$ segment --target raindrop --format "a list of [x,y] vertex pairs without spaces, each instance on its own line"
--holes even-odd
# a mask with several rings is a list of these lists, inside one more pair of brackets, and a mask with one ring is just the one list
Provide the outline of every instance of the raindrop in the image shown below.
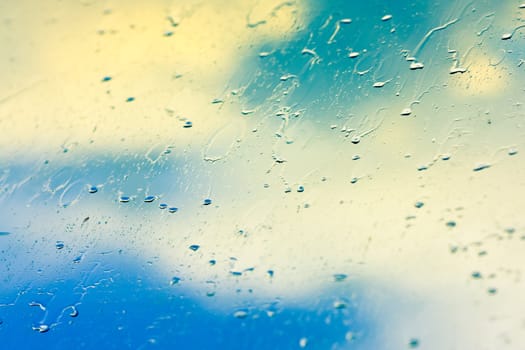
[[306,347],[308,343],[308,339],[305,337],[304,337],[299,340],[299,345],[301,348],[305,348]]
[[501,36],[501,40],[507,40],[511,39],[513,34],[511,33],[505,33]]
[[497,293],[497,289],[495,288],[489,288],[488,291],[489,294],[493,295]]
[[387,82],[385,81],[383,82],[375,82],[373,85],[374,88],[382,88]]
[[472,278],[476,279],[480,279],[482,276],[480,272],[476,271],[474,273],[473,271],[471,275],[472,277]]
[[424,203],[420,201],[418,201],[413,205],[417,208],[420,208],[424,206]]
[[243,319],[247,317],[248,316],[248,312],[245,310],[238,310],[234,312],[233,316],[236,318]]
[[133,97],[128,97],[126,100],[126,102],[132,102],[136,99]]
[[450,155],[446,154],[445,154],[441,156],[441,159],[445,161],[449,160],[451,157]]
[[353,177],[350,181],[353,185],[354,184],[358,181],[358,178],[357,177]]
[[168,209],[169,213],[174,213],[178,211],[178,208],[176,207],[171,207]]
[[204,198],[203,205],[210,205],[212,202],[212,200],[208,198],[206,198],[205,200]]
[[98,188],[95,186],[91,186],[88,188],[88,192],[91,193],[96,193],[98,192]]
[[359,52],[350,52],[348,55],[349,58],[355,58],[359,56]]
[[360,156],[358,155],[354,155],[352,158],[352,160],[359,160],[360,158]]
[[146,196],[144,199],[144,202],[148,203],[153,202],[156,198],[155,196],[149,195],[150,196]]
[[333,305],[334,309],[345,309],[347,306],[345,302],[340,300],[335,300],[337,301],[334,301]]
[[103,82],[107,82],[113,79],[111,78],[113,77],[108,76],[104,76],[101,81]]
[[45,324],[42,324],[37,327],[33,327],[33,330],[38,331],[40,333],[44,333],[48,332],[50,328],[49,326]]
[[201,246],[194,244],[196,245],[191,245],[190,244],[189,249],[193,251],[197,251],[200,247]]
[[344,281],[347,277],[347,275],[345,274],[335,274],[333,275],[334,279],[335,282],[339,282]]
[[449,74],[453,75],[459,73],[463,74],[464,73],[468,70],[467,69],[462,67],[455,67],[450,69]]
[[181,280],[181,278],[175,276],[171,279],[170,284],[170,285],[174,285],[179,283]]
[[409,116],[412,112],[411,108],[405,108],[401,111],[400,115],[403,116]]
[[56,249],[61,250],[59,249],[63,249],[65,245],[63,241],[56,241],[55,245]]
[[358,144],[361,140],[360,136],[356,135],[357,136],[352,137],[351,142],[354,144]]
[[212,259],[213,260],[209,260],[209,264],[212,266],[214,266],[216,264],[216,260]]
[[344,18],[346,19],[342,19],[341,18],[340,23],[346,24],[349,24],[353,21],[349,18]]
[[387,21],[391,19],[392,19],[392,15],[390,14],[386,14],[388,15],[384,15],[381,19],[383,21]]
[[192,122],[190,121],[185,121],[184,125],[182,126],[185,128],[191,128],[192,126]]
[[456,222],[451,220],[451,221],[446,222],[446,226],[450,227],[452,228],[456,226]]
[[79,314],[79,313],[75,306],[71,306],[72,311],[70,312],[69,316],[75,318],[73,317],[77,317]]
[[169,206],[168,205],[164,203],[160,203],[162,204],[159,204],[159,209],[165,209]]
[[485,169],[490,168],[491,165],[490,164],[483,163],[476,165],[473,169],[473,171],[480,171]]
[[119,198],[119,202],[124,203],[125,203],[129,202],[131,198],[128,196],[120,196]]
[[512,156],[517,154],[518,152],[519,151],[515,148],[512,148],[508,150],[508,155]]
[[415,338],[414,338],[410,340],[409,343],[410,348],[417,348],[419,345],[419,340]]
[[304,192],[304,186],[300,185],[299,187],[298,185],[297,192]]
[[411,71],[412,70],[416,70],[423,69],[424,67],[423,63],[417,62],[412,62],[409,67]]

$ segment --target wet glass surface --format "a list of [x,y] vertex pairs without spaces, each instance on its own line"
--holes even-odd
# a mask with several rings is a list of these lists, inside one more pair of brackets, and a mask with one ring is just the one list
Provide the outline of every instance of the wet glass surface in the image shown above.
[[514,1],[329,1],[79,1],[21,1],[0,3],[0,210],[0,341],[3,348],[224,349],[523,349],[525,345],[524,257],[525,241],[525,166],[520,149],[524,148],[525,4]]

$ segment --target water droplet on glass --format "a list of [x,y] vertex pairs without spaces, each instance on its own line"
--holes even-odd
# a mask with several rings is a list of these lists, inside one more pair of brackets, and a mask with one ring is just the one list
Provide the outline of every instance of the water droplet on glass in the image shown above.
[[345,302],[340,300],[335,300],[337,301],[334,301],[333,305],[334,309],[345,309],[347,306]]
[[61,250],[59,249],[63,249],[65,245],[63,241],[56,241],[55,245],[56,249]]
[[357,183],[358,179],[357,177],[354,177],[349,181],[353,184]]
[[405,108],[401,111],[400,115],[403,116],[409,116],[412,112],[411,108]]
[[343,18],[345,19],[341,19],[340,22],[340,23],[345,24],[349,24],[353,21],[349,18]]
[[126,100],[126,102],[131,102],[135,100],[135,98],[133,97],[128,97]]
[[184,125],[182,126],[185,128],[191,128],[192,126],[192,122],[190,121],[185,121]]
[[71,306],[71,310],[72,309],[69,315],[70,317],[74,317],[73,318],[78,316],[79,314],[79,313],[75,306]]
[[446,226],[447,226],[452,228],[456,226],[456,222],[454,221],[448,221],[447,223],[446,221]]
[[156,198],[155,196],[149,195],[150,196],[146,196],[144,199],[144,202],[148,203],[153,202]]
[[349,58],[355,58],[359,56],[359,52],[350,52],[348,55]]
[[510,40],[508,39],[512,38],[513,34],[511,33],[505,33],[501,36],[501,40]]
[[206,198],[205,200],[204,198],[203,205],[210,205],[212,202],[212,200],[208,198]]
[[485,169],[490,168],[490,164],[482,163],[477,165],[473,168],[473,171],[480,171]]
[[392,19],[392,15],[390,14],[386,14],[388,15],[384,15],[381,19],[383,21],[387,21],[391,19]]
[[344,281],[347,277],[347,275],[345,274],[335,274],[333,275],[334,279],[335,282],[339,282]]
[[103,82],[107,82],[111,80],[112,78],[109,76],[104,76],[101,81]]
[[299,345],[301,348],[305,348],[306,347],[308,343],[308,339],[305,337],[304,337],[299,340]]
[[174,213],[178,211],[178,208],[176,207],[171,207],[168,209],[169,213]]
[[197,251],[200,247],[201,246],[194,244],[196,245],[191,245],[190,244],[189,249],[193,251]]
[[414,338],[410,340],[409,343],[410,348],[417,348],[419,345],[419,340]]
[[417,62],[412,62],[409,67],[410,70],[416,70],[423,69],[424,67],[423,63]]
[[453,75],[459,73],[463,74],[464,73],[468,70],[467,69],[462,67],[454,67],[456,68],[451,68],[449,72],[449,74]]
[[170,285],[174,285],[179,283],[181,280],[181,278],[175,276],[173,277],[172,278],[170,282]]
[[497,293],[497,289],[495,288],[490,288],[487,290],[489,294],[493,295]]
[[98,188],[95,186],[91,186],[88,188],[88,192],[91,193],[96,193],[98,192]]
[[354,155],[352,158],[352,160],[359,160],[360,158],[360,156],[358,155]]
[[305,188],[304,190],[304,186],[300,185],[299,187],[298,185],[297,192],[304,192]]
[[480,272],[476,271],[474,273],[473,271],[471,275],[472,277],[472,278],[476,279],[480,279],[482,276]]
[[119,198],[119,202],[124,203],[125,203],[129,202],[131,198],[128,196],[120,196]]
[[49,331],[50,327],[49,326],[45,324],[42,324],[37,327],[33,327],[33,330],[37,331],[41,333],[45,333]]
[[238,310],[234,312],[233,316],[236,318],[243,319],[247,317],[248,316],[248,312],[245,310]]
[[357,144],[361,141],[361,137],[357,135],[353,137],[352,137],[351,141],[353,144]]
[[164,203],[160,203],[162,204],[159,204],[159,209],[165,209],[169,206],[168,205]]
[[420,201],[418,201],[413,205],[417,208],[420,208],[424,206],[424,203]]
[[512,156],[517,154],[518,152],[519,151],[515,148],[512,148],[508,150],[508,155]]

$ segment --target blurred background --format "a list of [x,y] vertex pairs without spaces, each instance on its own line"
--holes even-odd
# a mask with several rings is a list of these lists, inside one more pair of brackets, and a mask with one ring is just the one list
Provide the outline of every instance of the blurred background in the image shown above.
[[279,0],[47,1],[0,2],[0,172],[0,341],[4,349],[170,349],[523,349],[525,345],[525,283],[523,279],[525,240],[525,163],[521,152],[524,146],[525,5],[517,1],[369,1],[365,3]]

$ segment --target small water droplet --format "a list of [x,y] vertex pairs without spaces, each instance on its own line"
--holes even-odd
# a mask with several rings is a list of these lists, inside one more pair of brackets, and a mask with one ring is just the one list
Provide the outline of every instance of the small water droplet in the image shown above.
[[61,250],[59,249],[63,249],[65,245],[63,241],[56,241],[55,245],[56,249]]
[[149,195],[150,196],[146,196],[144,199],[144,202],[148,203],[153,202],[156,198],[155,196]]
[[349,18],[343,18],[345,19],[341,19],[340,22],[340,23],[344,24],[348,24],[352,23],[352,20]]
[[375,82],[373,85],[374,88],[381,88],[388,82],[382,81],[378,82]]
[[126,102],[132,102],[136,99],[133,97],[128,97],[126,100]]
[[243,319],[247,317],[248,316],[248,312],[245,310],[238,310],[234,312],[233,316],[236,318]]
[[174,213],[178,211],[178,208],[176,207],[171,207],[168,209],[169,213]]
[[357,177],[354,177],[349,181],[353,184],[357,183],[358,179]]
[[463,74],[464,73],[468,70],[467,69],[462,67],[455,67],[450,69],[449,74],[453,75],[459,73]]
[[390,14],[386,14],[388,15],[384,15],[381,19],[383,21],[387,21],[391,19],[392,19],[393,16]]
[[111,78],[113,77],[108,76],[104,76],[101,81],[103,82],[107,82],[113,79]]
[[508,155],[512,156],[517,154],[518,152],[519,151],[515,148],[512,148],[508,150]]
[[216,264],[216,260],[212,259],[213,260],[209,260],[209,264],[212,266],[214,266]]
[[299,340],[299,345],[301,348],[305,348],[306,347],[308,343],[308,339],[305,337],[304,337]]
[[350,52],[348,55],[349,58],[355,58],[359,56],[359,52]]
[[480,272],[476,271],[474,273],[473,271],[471,275],[472,277],[472,278],[476,279],[480,279],[482,276]]
[[128,196],[120,196],[119,198],[119,202],[124,203],[126,203],[130,201],[132,199]]
[[169,37],[173,35],[175,33],[172,31],[165,31],[163,35],[167,37]]
[[165,203],[161,203],[160,205],[159,203],[159,209],[163,209],[163,210],[167,208],[169,206]]
[[361,137],[357,135],[353,137],[352,137],[351,141],[353,144],[357,144],[360,143],[361,139]]
[[352,160],[359,160],[360,158],[360,156],[358,155],[354,155],[352,158]]
[[91,186],[88,188],[88,192],[91,193],[97,193],[98,191],[98,190],[97,186]]
[[508,40],[512,38],[513,34],[511,33],[505,33],[501,36],[501,40]]
[[184,125],[182,126],[185,128],[191,128],[193,125],[191,121],[185,121]]
[[419,345],[419,340],[415,338],[411,339],[410,338],[409,344],[410,348],[417,348]]
[[446,154],[445,154],[441,156],[441,159],[445,161],[449,160],[451,157],[450,155]]
[[473,171],[480,171],[485,169],[490,168],[491,165],[486,163],[481,163],[477,165],[473,168]]
[[412,112],[411,108],[405,108],[401,111],[400,115],[403,116],[409,116]]
[[50,328],[49,326],[45,324],[42,324],[37,327],[33,327],[33,330],[38,331],[40,333],[44,333],[48,332]]
[[302,193],[300,192],[304,192],[305,188],[304,190],[304,186],[300,185],[299,187],[298,185],[297,192]]
[[204,198],[203,205],[210,205],[212,202],[212,200],[208,198],[206,198],[205,200]]
[[191,245],[190,244],[189,249],[193,251],[197,251],[200,247],[201,246],[194,244],[196,245]]
[[334,281],[336,282],[340,282],[345,280],[348,276],[345,274],[334,274],[333,277],[334,277]]
[[268,270],[267,272],[269,277],[272,278],[274,275],[274,271],[272,270]]
[[334,309],[345,309],[347,306],[345,302],[340,300],[335,300],[337,301],[334,301],[333,305]]
[[420,208],[424,206],[424,203],[420,201],[418,201],[413,205],[417,208]]
[[170,285],[174,285],[179,283],[181,280],[182,279],[176,276],[175,276],[173,277],[172,278],[170,282]]
[[497,293],[497,289],[495,288],[490,288],[487,290],[489,294],[493,295]]
[[79,313],[75,306],[71,306],[72,311],[70,312],[69,316],[75,318],[73,317],[77,317],[79,314]]
[[450,227],[452,228],[456,226],[456,222],[451,220],[451,221],[446,222],[446,226]]
[[409,67],[410,70],[416,70],[423,69],[424,67],[423,63],[417,62],[412,62]]

